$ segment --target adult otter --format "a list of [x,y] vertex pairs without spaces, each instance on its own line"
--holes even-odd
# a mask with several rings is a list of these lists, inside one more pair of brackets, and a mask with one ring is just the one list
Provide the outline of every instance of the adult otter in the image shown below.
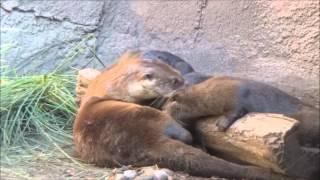
[[145,50],[147,51],[143,51],[141,60],[154,62],[155,61],[161,61],[167,64],[176,69],[183,75],[185,82],[186,85],[193,85],[201,82],[209,78],[210,78],[210,76],[202,74],[203,73],[195,72],[195,71],[191,65],[181,58],[171,53],[166,51],[152,50]]
[[106,97],[103,98],[91,97],[87,102],[83,104],[77,114],[73,128],[74,142],[77,150],[83,160],[100,166],[115,167],[123,165],[145,166],[157,164],[162,167],[168,168],[178,171],[184,171],[192,175],[203,176],[207,177],[214,176],[237,178],[266,179],[280,179],[284,178],[282,175],[276,174],[268,170],[256,167],[237,165],[209,155],[200,150],[186,144],[192,140],[191,135],[167,114],[153,108],[132,103],[111,100]]
[[225,130],[236,120],[249,112],[264,112],[284,114],[289,117],[296,119],[301,123],[299,127],[300,136],[299,137],[303,144],[318,144],[320,135],[319,131],[319,110],[305,104],[299,100],[276,88],[266,84],[251,80],[224,76],[226,77],[221,77],[211,78],[201,83],[178,91],[169,98],[163,108],[167,112],[174,118],[185,123],[207,116],[224,116],[218,120],[217,125],[221,130]]
[[106,96],[111,97],[115,100],[119,100],[141,104],[143,104],[148,101],[164,95],[184,85],[184,80],[179,72],[163,62],[155,60],[151,62],[147,61],[141,61],[142,55],[140,51],[131,51],[123,54],[119,59],[117,63],[106,69],[93,80],[89,84],[85,94],[82,98],[80,106],[93,96],[98,97],[102,97]]

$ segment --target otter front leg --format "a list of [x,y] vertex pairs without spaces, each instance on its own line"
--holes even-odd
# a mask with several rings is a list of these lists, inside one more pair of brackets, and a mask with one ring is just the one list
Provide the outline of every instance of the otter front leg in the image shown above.
[[247,110],[246,112],[243,108],[240,108],[230,111],[223,115],[218,118],[216,123],[218,130],[222,131],[226,131],[236,120],[242,117],[246,114],[247,114]]

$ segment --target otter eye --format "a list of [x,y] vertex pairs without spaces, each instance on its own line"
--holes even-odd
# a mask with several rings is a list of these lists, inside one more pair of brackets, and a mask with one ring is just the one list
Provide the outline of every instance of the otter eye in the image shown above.
[[171,80],[173,85],[178,85],[179,81],[177,78],[174,78]]
[[146,79],[150,80],[154,78],[153,74],[148,73],[150,74],[146,74],[142,77],[145,79]]

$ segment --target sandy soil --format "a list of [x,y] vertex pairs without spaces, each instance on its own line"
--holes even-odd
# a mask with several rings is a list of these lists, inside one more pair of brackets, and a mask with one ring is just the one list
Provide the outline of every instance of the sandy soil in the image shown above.
[[[113,180],[114,175],[117,169],[112,169],[102,168],[96,167],[92,165],[82,164],[82,167],[72,162],[66,158],[51,158],[47,159],[38,159],[30,161],[25,164],[22,163],[17,165],[11,166],[1,166],[1,180],[64,180],[74,180],[78,179],[89,180]],[[203,180],[207,179],[216,180],[222,180],[222,178],[206,178],[196,177],[190,176],[184,173],[178,172],[174,172],[171,179],[184,180]],[[137,171],[142,169],[136,169]]]

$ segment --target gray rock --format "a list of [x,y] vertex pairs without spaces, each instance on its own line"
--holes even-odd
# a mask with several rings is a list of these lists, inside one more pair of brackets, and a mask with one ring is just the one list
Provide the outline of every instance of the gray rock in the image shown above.
[[168,180],[169,176],[165,170],[156,170],[154,173],[154,179],[157,180]]
[[164,168],[160,170],[165,171],[168,176],[171,176],[175,173],[171,170],[166,168]]
[[61,1],[48,1],[44,2],[34,1],[26,1],[17,8],[21,9],[23,11],[32,11],[37,16],[48,18],[50,18],[61,21],[68,21],[76,24],[88,26],[93,25],[98,25],[102,12],[104,1],[73,1],[63,0]]
[[122,166],[118,169],[121,171],[125,171],[129,170],[130,167],[128,166]]
[[137,175],[137,171],[133,170],[125,170],[127,171],[123,171],[125,172],[123,173],[126,178],[130,179],[130,180],[135,178]]
[[152,175],[148,175],[150,176],[139,176],[134,179],[136,180],[154,180],[154,176]]
[[116,174],[115,179],[116,180],[130,180],[128,179],[122,174]]
[[[83,36],[91,32],[95,34],[96,39],[88,43],[106,65],[111,65],[120,54],[129,49],[155,49],[170,52],[177,55],[188,62],[198,72],[210,75],[225,74],[249,78],[271,83],[308,103],[319,107],[319,53],[318,28],[320,24],[319,17],[319,5],[317,1],[304,1],[300,3],[293,1],[208,1],[202,4],[199,0],[186,3],[179,1],[156,1],[74,0],[56,1],[2,0],[0,12],[1,22],[1,45],[10,44],[15,45],[1,57],[9,64],[13,66],[19,66],[18,73],[31,72],[46,72],[51,70],[65,59],[66,54],[73,52],[72,48],[83,39]],[[80,68],[95,58],[85,53],[76,57],[75,65]],[[95,68],[102,68],[98,62],[94,61],[87,66]]]
[[6,1],[2,1],[1,3],[1,7],[8,11],[12,11],[14,9],[12,8],[18,7],[20,3],[18,2],[20,1],[14,0],[8,0]]

